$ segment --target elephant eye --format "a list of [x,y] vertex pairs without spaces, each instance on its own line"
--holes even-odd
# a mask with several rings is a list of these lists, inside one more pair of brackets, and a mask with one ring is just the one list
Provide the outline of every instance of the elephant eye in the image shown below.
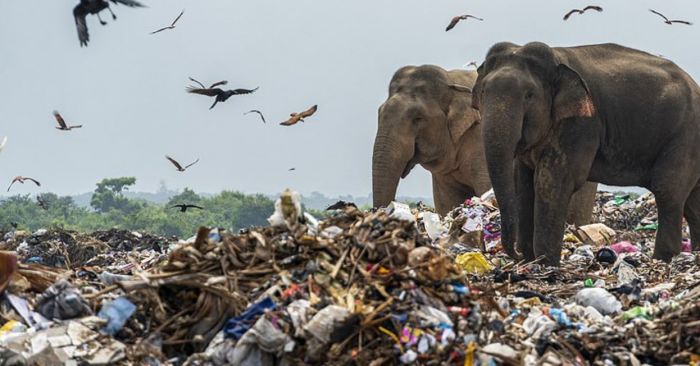
[[530,99],[534,97],[534,92],[530,90],[529,89],[526,93],[525,97],[526,99]]

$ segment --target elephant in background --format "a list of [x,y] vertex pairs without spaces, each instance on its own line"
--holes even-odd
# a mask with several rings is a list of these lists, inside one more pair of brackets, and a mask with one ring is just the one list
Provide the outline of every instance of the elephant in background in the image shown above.
[[520,46],[510,43],[498,43],[489,50],[484,62],[478,69],[478,78],[473,88],[473,106],[481,112],[487,165],[501,211],[503,246],[512,257],[519,257],[514,246],[517,237],[517,249],[527,261],[545,255],[547,265],[559,265],[566,205],[574,192],[588,181],[620,186],[641,186],[651,191],[656,197],[659,221],[653,257],[667,261],[681,252],[681,223],[684,215],[689,224],[693,249],[700,250],[700,89],[690,76],[671,61],[640,51],[613,44],[572,47],[552,47],[535,42]]
[[[379,108],[378,127],[374,145],[372,169],[373,173],[373,203],[375,207],[386,206],[394,199],[400,179],[405,178],[418,163],[432,174],[433,194],[436,211],[443,215],[469,198],[482,194],[491,188],[484,150],[479,112],[471,107],[472,99],[471,89],[477,78],[477,72],[464,70],[454,70],[448,71],[433,65],[407,66],[396,71],[389,85],[389,97]],[[571,203],[570,221],[580,225],[589,223],[597,185],[590,183]]]

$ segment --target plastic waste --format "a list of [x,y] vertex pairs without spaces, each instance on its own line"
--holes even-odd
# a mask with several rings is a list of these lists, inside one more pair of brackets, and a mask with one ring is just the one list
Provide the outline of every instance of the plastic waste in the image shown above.
[[272,310],[276,309],[276,305],[268,295],[262,300],[249,306],[245,311],[238,316],[229,320],[224,327],[224,334],[225,338],[231,338],[238,340],[247,332],[252,322],[264,313],[266,309]]
[[274,203],[274,213],[267,219],[270,225],[275,227],[286,226],[288,222],[294,221],[302,217],[301,202],[301,195],[297,192],[292,192],[288,189],[286,189]]
[[683,240],[682,243],[682,252],[692,252],[692,248],[690,240]]
[[627,322],[632,319],[639,318],[647,319],[648,320],[652,320],[653,318],[648,313],[649,308],[643,307],[638,306],[623,312],[622,316],[623,322]]
[[427,234],[433,241],[444,236],[447,234],[448,230],[442,223],[438,214],[430,212],[423,212],[423,221]]
[[617,269],[617,277],[618,285],[625,285],[631,283],[639,277],[635,270],[633,266],[623,260],[621,260],[617,266],[616,271]]
[[258,319],[250,330],[244,334],[242,338],[237,343],[228,361],[230,365],[251,366],[276,364],[274,361],[275,356],[281,356],[284,352],[286,346],[293,342],[289,336],[276,327],[265,315]]
[[638,251],[637,247],[630,243],[626,241],[622,241],[617,243],[610,246],[611,249],[615,251],[618,255],[624,253],[633,253],[638,252]]
[[92,315],[92,311],[87,302],[82,295],[79,290],[66,280],[63,279],[58,281],[47,289],[39,296],[35,307],[36,311],[45,317],[51,319],[60,319],[62,320],[75,318],[84,315]]
[[603,263],[613,264],[616,262],[617,258],[617,253],[612,249],[608,247],[604,247],[602,248],[596,252],[595,257],[598,262]]
[[476,273],[480,274],[491,270],[491,267],[485,258],[481,253],[477,252],[471,252],[462,254],[456,257],[455,262],[458,265],[465,271],[471,273]]
[[350,316],[350,311],[343,307],[335,305],[331,305],[320,310],[303,328],[310,333],[323,344],[329,343],[331,339],[331,336],[336,329],[336,327]]
[[453,323],[450,317],[444,312],[435,308],[425,305],[421,305],[414,313],[415,316],[425,321],[425,326],[439,326],[443,324],[452,327]]
[[418,356],[418,355],[415,351],[408,349],[405,353],[400,356],[399,360],[404,364],[411,364],[417,360]]
[[390,216],[390,217],[406,221],[415,222],[415,216],[410,212],[410,207],[406,204],[393,201],[384,209]]
[[592,245],[583,245],[578,247],[577,247],[574,252],[569,258],[569,260],[575,261],[580,260],[590,260],[594,258],[593,248]]
[[136,310],[136,306],[124,297],[118,297],[118,298],[103,305],[98,314],[99,317],[109,320],[106,327],[100,330],[103,333],[109,334],[113,336],[123,327],[126,322]]
[[617,299],[614,295],[610,294],[607,290],[600,288],[584,288],[577,293],[576,298],[577,303],[582,306],[591,306],[600,312],[600,313],[605,315],[610,314],[616,314],[620,312],[622,308],[622,304]]
[[531,336],[535,339],[538,339],[544,336],[548,336],[553,330],[557,328],[556,323],[551,319],[545,315],[538,309],[534,308],[529,314],[527,319],[522,323],[523,328],[527,334]]
[[113,285],[117,283],[117,281],[127,281],[132,279],[132,276],[128,275],[122,275],[114,274],[110,272],[106,271],[102,271],[97,277],[105,284],[109,286],[109,285]]

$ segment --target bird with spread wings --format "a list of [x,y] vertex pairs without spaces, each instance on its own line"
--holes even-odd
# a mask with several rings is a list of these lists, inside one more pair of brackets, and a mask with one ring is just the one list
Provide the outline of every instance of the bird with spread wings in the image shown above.
[[595,10],[599,12],[603,12],[603,8],[599,6],[594,6],[590,5],[592,6],[586,6],[585,8],[581,9],[573,9],[568,12],[563,18],[564,21],[568,20],[571,15],[575,13],[582,14],[589,10]]
[[172,208],[180,208],[180,212],[186,212],[188,208],[192,208],[203,209],[205,208],[196,205],[190,204],[179,204],[169,207]]
[[166,159],[168,160],[175,166],[178,171],[183,172],[188,168],[193,165],[199,161],[199,158],[195,161],[192,163],[188,165],[183,168],[177,161],[170,157],[166,155]]
[[152,32],[149,34],[155,34],[165,30],[172,29],[174,29],[177,22],[184,13],[184,9],[173,22],[172,22],[170,26],[167,26]]
[[116,4],[121,4],[130,7],[146,7],[137,1],[131,0],[80,0],[80,3],[72,10],[81,47],[88,45],[89,39],[89,35],[86,20],[86,16],[89,14],[95,14],[102,25],[106,25],[107,23],[101,19],[99,14],[102,10],[107,9],[111,13],[113,20],[116,20],[116,16],[109,7],[109,1]]
[[251,110],[248,112],[244,113],[244,115],[251,113],[255,113],[259,114],[259,115],[264,123],[266,123],[264,116],[261,111],[257,110]]
[[64,131],[69,131],[76,128],[81,128],[82,126],[83,125],[78,125],[68,126],[65,121],[57,110],[54,110],[53,113],[54,116],[59,125],[59,127],[55,127],[58,129]]
[[10,189],[15,182],[18,182],[22,184],[27,180],[31,181],[37,185],[37,186],[41,186],[40,182],[32,178],[28,177],[20,176],[16,176],[12,181],[10,185],[7,190],[9,193]]
[[688,21],[680,20],[670,20],[664,15],[659,12],[655,11],[656,10],[649,9],[649,11],[653,13],[658,15],[664,19],[664,23],[671,25],[674,23],[676,23],[688,25],[692,25],[692,23]]
[[468,18],[472,18],[481,21],[483,21],[483,19],[467,14],[464,15],[456,16],[452,18],[450,22],[445,31],[448,31],[455,27],[460,20],[467,20]]
[[186,88],[186,92],[203,95],[211,97],[216,97],[215,101],[209,109],[211,110],[218,102],[224,102],[232,96],[235,95],[250,94],[256,91],[259,87],[254,88],[256,89],[245,89],[223,90],[219,88],[216,88],[216,86],[228,84],[228,81],[224,80],[217,82],[213,84],[207,88],[201,83],[193,78],[189,77],[190,80],[200,85],[200,88],[190,86]]
[[292,113],[290,114],[290,118],[284,122],[280,123],[282,125],[286,126],[290,126],[295,124],[300,121],[304,123],[304,118],[308,117],[312,115],[316,112],[317,108],[316,104],[309,109],[300,113]]

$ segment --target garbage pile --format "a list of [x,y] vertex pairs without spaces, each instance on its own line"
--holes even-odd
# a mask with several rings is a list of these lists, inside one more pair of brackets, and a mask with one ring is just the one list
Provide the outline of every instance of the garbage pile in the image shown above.
[[218,228],[202,227],[188,240],[167,239],[116,231],[88,234],[64,232],[5,235],[0,254],[0,290],[5,290],[0,306],[0,357],[22,364],[61,365],[576,365],[643,365],[700,363],[700,262],[695,254],[686,251],[668,264],[649,259],[647,237],[641,243],[629,236],[631,220],[641,217],[636,204],[600,211],[611,199],[601,194],[597,213],[606,219],[590,227],[573,228],[566,234],[561,268],[548,268],[535,263],[513,263],[500,249],[500,217],[492,194],[472,198],[442,218],[427,208],[411,209],[399,202],[373,212],[362,212],[353,205],[341,205],[323,222],[302,211],[298,195],[286,190],[275,204],[269,226],[232,233]]

